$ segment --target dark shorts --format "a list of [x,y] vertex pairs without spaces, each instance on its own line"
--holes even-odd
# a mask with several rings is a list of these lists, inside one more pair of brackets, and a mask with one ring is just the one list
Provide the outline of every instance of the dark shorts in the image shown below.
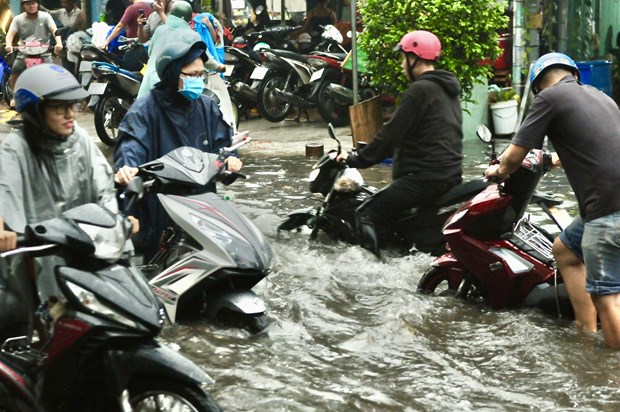
[[560,239],[567,248],[571,251],[583,261],[583,251],[581,245],[583,236],[584,228],[584,223],[581,217],[577,216],[560,234]]
[[604,295],[620,293],[620,212],[616,212],[611,214],[585,223],[582,243],[583,255],[587,273],[586,280],[586,288],[589,293],[597,295]]

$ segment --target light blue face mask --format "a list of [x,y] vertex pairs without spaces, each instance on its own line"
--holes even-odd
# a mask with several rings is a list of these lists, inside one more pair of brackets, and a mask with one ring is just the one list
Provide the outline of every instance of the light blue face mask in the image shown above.
[[199,98],[203,91],[204,87],[204,81],[202,77],[183,77],[183,89],[178,91],[188,100],[194,100]]

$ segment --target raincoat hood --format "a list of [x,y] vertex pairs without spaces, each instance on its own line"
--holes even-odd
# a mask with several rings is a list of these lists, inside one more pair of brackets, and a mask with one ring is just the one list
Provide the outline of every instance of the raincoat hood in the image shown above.
[[461,91],[461,87],[459,82],[456,76],[452,73],[447,71],[441,70],[431,70],[425,72],[419,76],[415,79],[416,81],[425,80],[429,80],[434,82],[438,84],[445,90],[448,95],[452,96],[456,96],[460,95]]

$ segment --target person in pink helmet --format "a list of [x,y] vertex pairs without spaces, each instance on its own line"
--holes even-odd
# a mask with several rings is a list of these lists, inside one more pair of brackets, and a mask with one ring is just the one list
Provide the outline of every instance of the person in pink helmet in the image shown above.
[[382,126],[368,145],[357,152],[340,154],[338,159],[351,167],[366,168],[376,164],[388,157],[393,157],[393,181],[362,204],[356,211],[358,238],[361,246],[380,256],[380,240],[376,235],[375,224],[393,219],[407,210],[431,203],[451,188],[461,182],[462,166],[462,118],[460,100],[461,87],[457,77],[452,73],[434,68],[441,54],[441,44],[437,36],[427,31],[417,30],[403,36],[394,49],[401,53],[403,74],[411,83],[390,120]]

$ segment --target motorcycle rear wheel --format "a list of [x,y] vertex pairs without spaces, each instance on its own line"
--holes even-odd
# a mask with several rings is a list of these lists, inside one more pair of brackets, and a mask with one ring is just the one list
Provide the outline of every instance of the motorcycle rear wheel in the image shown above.
[[127,111],[123,106],[121,98],[111,95],[105,95],[100,98],[95,108],[94,121],[97,134],[101,141],[108,146],[114,147],[119,132],[118,128],[122,119]]
[[448,268],[440,267],[432,267],[428,270],[427,270],[419,281],[417,291],[422,294],[440,296],[456,296],[463,281],[462,276],[461,278],[454,276]]
[[3,98],[7,105],[11,105],[10,104],[11,99],[13,99],[13,92],[9,84],[9,80],[10,74],[7,72],[3,73],[3,74],[1,86],[1,90],[2,92]]
[[138,381],[131,385],[129,389],[129,402],[134,412],[166,411],[209,412],[214,412],[221,411],[221,408],[209,393],[190,386],[171,380],[159,378],[146,379]]
[[279,122],[285,119],[289,112],[292,106],[292,104],[277,97],[275,89],[277,88],[283,90],[286,83],[286,80],[281,73],[268,73],[259,86],[257,104],[257,108],[262,117],[271,122]]
[[342,105],[337,103],[332,93],[328,89],[330,84],[338,81],[338,77],[329,78],[320,85],[317,94],[317,107],[321,116],[326,123],[331,123],[336,127],[342,127],[348,125],[350,120],[349,117],[349,105]]

